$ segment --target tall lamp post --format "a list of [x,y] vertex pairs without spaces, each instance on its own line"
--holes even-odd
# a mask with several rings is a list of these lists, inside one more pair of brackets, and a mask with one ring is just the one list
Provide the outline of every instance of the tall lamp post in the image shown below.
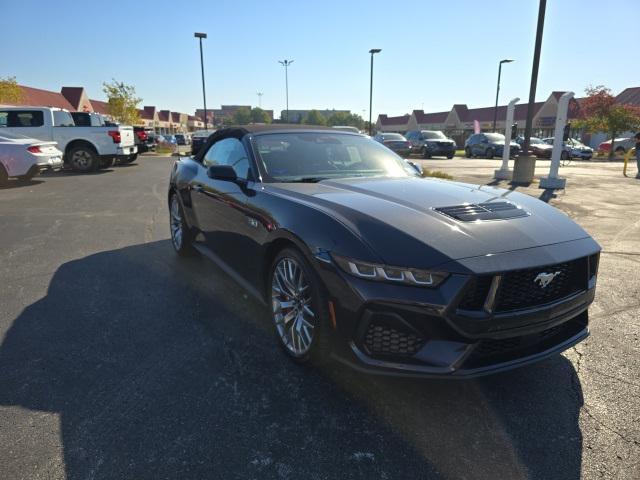
[[286,93],[286,118],[287,124],[289,121],[289,113],[288,92],[288,66],[289,66],[295,61],[293,60],[288,60],[286,59],[282,61],[279,61],[280,64],[285,67],[285,71]]
[[369,52],[371,55],[370,79],[370,93],[369,116],[369,136],[372,136],[372,94],[373,74],[373,70],[374,54],[381,52],[381,49],[371,49]]
[[496,132],[497,113],[499,94],[500,87],[501,69],[503,63],[510,63],[514,61],[515,60],[509,59],[504,59],[499,62],[499,68],[497,84],[496,97],[494,112],[493,125],[493,132]]
[[540,57],[541,45],[543,33],[546,7],[546,0],[540,0],[539,7],[534,53],[530,91],[527,114],[524,139],[522,147],[522,151],[524,155],[528,155],[532,130],[533,115],[534,117],[533,107],[535,100]]
[[263,95],[263,92],[259,92],[255,93],[257,94],[259,100],[258,104],[259,102],[259,108],[261,108],[261,99]]
[[205,83],[204,70],[203,59],[202,40],[207,38],[207,33],[199,33],[194,33],[194,37],[199,39],[200,54],[201,64],[202,86],[203,92],[204,114],[204,129],[207,130],[207,113],[206,98]]

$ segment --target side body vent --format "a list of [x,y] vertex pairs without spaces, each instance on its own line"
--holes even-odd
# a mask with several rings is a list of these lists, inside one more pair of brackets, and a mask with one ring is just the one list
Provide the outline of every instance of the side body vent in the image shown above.
[[435,208],[434,210],[453,219],[466,222],[481,220],[499,220],[515,218],[527,216],[528,212],[517,206],[509,202],[501,201],[496,202],[489,202],[477,204],[470,204]]

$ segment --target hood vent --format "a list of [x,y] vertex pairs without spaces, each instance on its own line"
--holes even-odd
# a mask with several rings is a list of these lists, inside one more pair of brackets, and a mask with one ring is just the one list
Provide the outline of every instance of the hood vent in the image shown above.
[[469,204],[454,206],[434,208],[434,210],[440,213],[456,220],[467,222],[482,220],[501,220],[522,217],[529,215],[525,210],[509,202],[499,201],[501,202],[490,202],[478,204]]

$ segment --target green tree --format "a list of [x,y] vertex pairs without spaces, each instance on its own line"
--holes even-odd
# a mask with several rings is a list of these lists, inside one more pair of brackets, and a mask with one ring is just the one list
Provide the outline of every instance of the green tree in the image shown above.
[[[618,135],[627,131],[634,131],[640,129],[640,108],[634,106],[628,105],[617,104],[614,97],[609,89],[604,86],[600,85],[595,87],[588,87],[585,91],[587,96],[581,103],[581,108],[582,118],[574,123],[579,128],[584,128],[588,133],[607,132],[613,140]],[[609,160],[613,157],[614,153],[613,142],[609,152]]]
[[108,109],[109,115],[122,124],[133,125],[139,122],[139,113],[138,109],[142,99],[136,96],[135,87],[118,82],[114,78],[111,83],[103,82],[103,90],[108,100]]
[[316,125],[327,125],[327,119],[319,111],[315,110],[310,110],[307,114],[302,121],[303,124]]
[[272,122],[267,112],[262,109],[258,107],[254,107],[256,108],[252,108],[250,114],[252,123],[265,123],[267,124]]
[[251,123],[251,112],[249,108],[245,107],[241,107],[233,114],[232,118],[233,124],[238,125],[245,125]]
[[353,126],[361,130],[363,129],[364,125],[364,120],[359,115],[345,112],[335,112],[327,119],[327,124],[331,126]]
[[17,81],[15,77],[9,77],[5,78],[0,78],[0,104],[6,103],[7,104],[19,104],[22,100],[23,96],[22,91],[18,85]]

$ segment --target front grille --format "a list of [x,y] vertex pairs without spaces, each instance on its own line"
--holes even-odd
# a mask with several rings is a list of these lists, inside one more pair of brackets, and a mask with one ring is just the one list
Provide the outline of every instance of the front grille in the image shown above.
[[[578,260],[545,267],[509,272],[503,275],[501,284],[496,296],[494,311],[498,312],[515,310],[530,307],[538,306],[558,300],[585,289],[587,280],[586,259]],[[541,280],[535,280],[543,273],[557,274],[546,287],[542,287]]]
[[[554,265],[502,273],[502,278],[498,289],[493,307],[493,311],[497,313],[535,307],[556,301],[586,289],[588,277],[588,261],[593,265],[596,261],[593,257],[589,260],[584,258]],[[488,293],[493,275],[485,275],[477,277],[472,281],[458,306],[462,310],[478,311],[482,309]],[[544,273],[557,275],[543,288],[539,275]]]
[[509,202],[500,201],[488,202],[477,204],[469,204],[434,208],[437,212],[460,221],[470,222],[468,221],[507,219],[528,216],[528,212]]
[[422,337],[415,333],[410,331],[401,331],[386,325],[380,324],[370,323],[365,335],[364,342],[366,347],[371,354],[393,355],[409,356],[414,355],[421,347],[424,341]]

